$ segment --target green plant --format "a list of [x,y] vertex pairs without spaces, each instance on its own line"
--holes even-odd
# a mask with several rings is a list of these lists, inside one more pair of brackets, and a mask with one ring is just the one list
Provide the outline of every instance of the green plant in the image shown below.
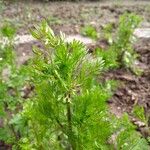
[[133,72],[138,75],[140,75],[142,71],[139,67],[137,67],[136,63],[138,55],[137,54],[134,50],[133,45],[135,38],[133,34],[135,29],[137,28],[141,20],[142,19],[138,16],[134,14],[128,14],[126,13],[120,17],[119,22],[118,28],[116,33],[112,33],[112,25],[110,24],[106,25],[103,30],[103,32],[104,38],[105,38],[109,41],[110,45],[107,50],[105,50],[97,48],[95,51],[95,53],[96,55],[101,57],[105,62],[105,68],[109,69],[112,68],[120,67],[124,67],[131,70]]
[[62,24],[62,20],[56,17],[50,16],[47,18],[47,22],[51,25]]
[[[13,43],[15,32],[8,24],[3,26],[1,33],[6,38],[2,38],[6,41],[0,44],[0,115],[2,122],[2,127],[0,130],[0,139],[12,145],[12,150],[36,150],[40,149],[45,150],[62,149],[75,150],[100,149],[104,150],[119,149],[147,150],[149,147],[145,139],[135,130],[136,128],[130,122],[127,115],[120,119],[118,119],[109,113],[106,102],[112,95],[116,85],[114,81],[105,81],[99,83],[97,77],[104,71],[117,65],[115,61],[118,55],[111,54],[109,57],[110,51],[104,53],[100,52],[96,58],[88,53],[84,45],[80,42],[75,40],[70,43],[66,43],[64,39],[65,37],[63,33],[58,36],[56,36],[46,22],[44,20],[40,25],[35,27],[35,30],[31,32],[34,38],[38,39],[43,45],[43,49],[39,49],[38,47],[33,47],[34,57],[31,61],[28,66],[18,67],[16,64]],[[21,92],[26,82],[35,86],[31,97],[27,100],[23,99]],[[115,136],[115,141],[113,141],[112,136]],[[113,52],[117,52],[112,49],[109,49]],[[110,56],[114,57],[112,61]]]
[[111,45],[113,42],[112,34],[113,30],[113,24],[111,23],[108,24],[107,24],[103,27],[102,34],[103,32],[103,37],[102,38],[106,39]]
[[94,27],[90,25],[86,25],[88,26],[84,26],[81,30],[81,34],[85,36],[89,37],[95,40],[99,37],[99,36],[95,28],[96,27]]
[[140,70],[137,68],[135,64],[137,56],[138,56],[134,50],[133,47],[133,42],[135,41],[135,37],[133,35],[134,30],[136,29],[141,21],[141,18],[138,16],[134,14],[128,14],[126,13],[120,17],[118,30],[116,34],[116,38],[112,46],[112,49],[117,52],[119,62],[121,62],[121,64],[127,68],[131,69],[134,73],[138,74]]
[[117,53],[113,50],[112,49],[104,50],[100,48],[96,48],[94,54],[95,55],[98,57],[102,58],[102,59],[104,62],[104,71],[107,71],[111,69],[117,68],[119,66],[118,57]]
[[5,5],[3,1],[4,0],[0,0],[0,14],[2,12],[5,7]]
[[13,46],[11,42],[13,42],[13,39],[15,35],[16,31],[15,27],[10,23],[7,22],[5,23],[4,24],[1,28],[1,34],[4,38],[5,37],[9,39],[9,41],[8,45]]
[[[44,49],[40,49],[36,47],[32,48],[35,55],[30,67],[31,82],[35,85],[35,95],[28,101],[24,104],[23,110],[20,114],[24,120],[28,120],[26,135],[23,136],[18,143],[19,147],[23,150],[28,149],[34,149],[36,150],[41,149],[45,150],[54,149],[66,149],[73,150],[101,149],[105,150],[110,149],[114,149],[114,143],[108,143],[109,139],[114,132],[119,130],[119,134],[120,138],[118,138],[117,147],[121,150],[121,145],[129,142],[130,146],[128,148],[137,146],[136,142],[131,142],[136,137],[135,141],[141,137],[139,136],[132,125],[128,123],[126,117],[119,121],[110,114],[107,108],[106,100],[111,96],[114,82],[110,81],[98,84],[96,76],[97,77],[104,68],[104,62],[101,58],[96,59],[87,53],[84,45],[78,41],[74,41],[70,43],[64,43],[64,36],[61,32],[59,36],[55,36],[53,32],[46,22],[44,20],[40,26],[34,27],[37,29],[31,32],[34,37],[43,43]],[[134,136],[127,142],[123,135],[134,133]],[[144,147],[147,147],[143,138]],[[126,129],[130,128],[130,130]]]
[[140,106],[136,105],[135,107],[134,105],[133,112],[132,110],[133,115],[148,125],[148,119],[145,114],[144,108]]
[[[96,75],[99,74],[103,67],[103,61],[100,59],[95,59],[88,55],[84,45],[78,41],[74,41],[71,43],[65,43],[63,38],[63,34],[60,35],[60,37],[56,37],[53,32],[49,27],[45,21],[34,31],[32,31],[32,35],[36,38],[43,42],[45,46],[45,50],[40,50],[37,48],[32,49],[36,55],[32,65],[32,74],[33,72],[32,80],[35,86],[36,91],[36,95],[32,101],[32,106],[29,104],[24,112],[25,116],[29,118],[31,130],[36,129],[40,134],[33,133],[35,145],[31,145],[36,149],[40,148],[45,149],[87,149],[92,148],[109,147],[109,145],[107,146],[107,139],[111,133],[111,124],[109,120],[107,120],[108,116],[105,102],[111,94],[109,88],[109,91],[96,83]],[[107,126],[99,131],[99,126]],[[112,84],[106,83],[110,86]],[[31,141],[30,137],[28,140]]]
[[127,114],[125,114],[117,123],[118,126],[121,127],[120,130],[118,129],[119,132],[117,138],[116,137],[117,142],[116,149],[127,150],[145,150],[149,149],[149,146],[147,142],[144,138],[141,137],[140,133],[136,132],[135,133],[136,128],[130,121]]
[[19,123],[16,117],[17,117],[17,113],[19,109],[22,105],[21,105],[23,100],[20,92],[23,86],[25,76],[23,67],[22,69],[17,68],[17,66],[15,60],[14,42],[15,30],[10,24],[4,24],[0,31],[2,43],[1,41],[0,46],[0,94],[0,115],[1,121],[0,136],[0,140],[2,140],[10,144],[15,144],[19,139],[21,135],[20,128],[18,128]]

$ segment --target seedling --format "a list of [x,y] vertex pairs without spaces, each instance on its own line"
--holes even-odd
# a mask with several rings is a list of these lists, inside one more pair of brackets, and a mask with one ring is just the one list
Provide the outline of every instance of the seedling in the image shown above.
[[81,34],[85,36],[89,37],[95,40],[99,37],[99,36],[95,28],[96,27],[94,27],[90,25],[86,25],[88,26],[84,26],[81,30]]
[[118,54],[118,59],[121,63],[121,64],[127,68],[128,68],[135,72],[133,73],[138,73],[138,67],[136,72],[135,63],[137,56],[137,55],[133,48],[133,43],[135,40],[135,38],[133,34],[134,31],[138,26],[141,21],[141,18],[138,16],[134,14],[127,14],[127,13],[123,15],[120,18],[118,30],[116,35],[116,39],[112,47]]
[[[128,14],[126,13],[120,17],[119,22],[118,28],[116,33],[112,34],[112,27],[111,25],[107,25],[104,29],[103,33],[110,43],[110,45],[107,51],[100,50],[102,51],[97,53],[99,57],[101,54],[98,53],[103,53],[102,54],[102,58],[106,61],[107,66],[112,67],[121,66],[119,67],[124,67],[128,69],[137,75],[139,75],[143,72],[142,71],[139,67],[137,67],[136,63],[138,55],[137,54],[134,50],[133,45],[136,39],[134,35],[133,36],[134,31],[138,26],[141,20],[142,19],[138,16],[134,14]],[[109,58],[107,57],[111,57],[111,59]],[[112,64],[111,66],[109,65]],[[109,59],[109,63],[108,61]]]
[[105,25],[102,31],[103,33],[103,38],[106,39],[109,43],[110,44],[114,43],[113,42],[112,31],[113,33],[113,25],[114,24],[110,23],[106,25]]

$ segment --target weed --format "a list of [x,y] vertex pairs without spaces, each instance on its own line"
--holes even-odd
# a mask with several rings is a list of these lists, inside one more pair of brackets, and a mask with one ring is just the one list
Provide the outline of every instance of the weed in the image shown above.
[[130,121],[127,114],[125,114],[122,119],[118,121],[120,122],[117,122],[118,125],[122,127],[121,130],[122,132],[119,133],[117,137],[117,149],[126,150],[130,150],[128,149],[135,150],[145,150],[149,149],[149,146],[147,142],[144,138],[141,137],[140,133],[136,132],[135,131],[136,128]]

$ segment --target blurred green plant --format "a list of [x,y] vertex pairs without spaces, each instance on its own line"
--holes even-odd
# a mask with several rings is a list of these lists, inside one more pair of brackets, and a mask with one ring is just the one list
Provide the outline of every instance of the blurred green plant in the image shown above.
[[139,119],[143,122],[148,125],[148,119],[145,114],[144,108],[140,106],[136,105],[135,107],[134,105],[133,112],[132,110],[133,115]]
[[118,59],[121,64],[122,65],[134,72],[134,73],[139,74],[140,72],[139,68],[135,64],[137,56],[138,56],[134,50],[133,45],[134,40],[135,42],[135,36],[133,35],[134,31],[138,26],[141,21],[141,18],[138,16],[134,14],[130,14],[126,13],[120,17],[118,30],[116,34],[116,38],[113,45],[112,44],[112,49],[114,49],[118,55]]
[[24,82],[26,75],[25,77],[25,72],[23,67],[19,69],[16,64],[16,60],[15,59],[16,57],[14,49],[14,45],[15,29],[9,24],[4,24],[0,30],[0,35],[1,39],[0,46],[0,94],[0,116],[1,122],[0,127],[1,125],[0,132],[0,140],[4,141],[8,144],[16,144],[20,137],[24,127],[18,128],[18,126],[22,126],[21,125],[17,117],[18,117],[17,112],[18,112],[20,107],[22,107],[23,98],[22,97],[21,92]]
[[0,13],[2,13],[5,7],[4,1],[2,0],[0,0]]
[[60,24],[58,25],[62,24],[62,20],[56,17],[50,16],[47,18],[47,22],[51,25]]
[[94,54],[95,55],[98,57],[101,57],[105,63],[104,64],[104,71],[107,71],[111,69],[115,69],[115,68],[119,67],[119,63],[117,57],[117,53],[113,50],[112,49],[104,50],[100,48],[96,48]]
[[91,25],[86,25],[88,26],[83,26],[85,27],[81,28],[81,34],[85,36],[89,37],[95,40],[99,37],[98,32],[97,34],[96,28]]
[[109,43],[110,44],[114,43],[113,42],[112,31],[113,33],[113,24],[111,23],[107,24],[103,27],[102,31],[103,35],[102,39],[103,38],[106,39]]
[[[146,150],[150,148],[150,146],[149,146],[147,141],[145,140],[147,139],[142,138],[140,134],[140,133],[135,131],[136,129],[136,128],[130,121],[127,114],[125,114],[117,123],[118,126],[121,127],[120,130],[116,139],[117,141],[116,149],[123,150]],[[119,131],[119,129],[117,130]]]
[[139,68],[136,63],[137,62],[138,54],[134,51],[133,44],[135,42],[136,38],[134,35],[134,30],[137,28],[141,21],[141,18],[138,16],[134,14],[130,14],[126,13],[121,16],[120,16],[118,28],[116,33],[112,34],[112,26],[113,25],[109,24],[105,27],[103,32],[104,36],[108,41],[110,44],[110,45],[107,50],[97,49],[96,51],[96,55],[97,53],[99,57],[100,56],[102,55],[103,60],[106,62],[107,66],[113,68],[118,66],[127,68],[128,69],[137,75],[139,75],[142,73],[142,69]]
[[[9,39],[9,42],[13,41],[14,37],[16,33],[16,30],[14,26],[12,26],[14,25],[8,22],[5,22],[1,28],[0,32],[2,37],[5,37]],[[11,45],[11,44],[10,43],[10,45]]]

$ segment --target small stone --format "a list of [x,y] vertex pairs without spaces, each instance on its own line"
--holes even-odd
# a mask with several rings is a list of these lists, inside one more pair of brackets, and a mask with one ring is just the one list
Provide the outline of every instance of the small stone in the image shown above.
[[69,35],[68,37],[67,35],[65,41],[68,42],[72,42],[73,40],[77,40],[85,44],[86,45],[92,44],[96,42],[90,38],[79,35]]
[[116,108],[119,110],[122,108],[118,107]]
[[150,128],[148,127],[143,127],[145,128],[140,128],[141,134],[146,138],[150,136]]
[[150,38],[150,28],[139,28],[135,30],[134,35],[138,37],[139,38]]
[[27,55],[23,52],[22,55],[25,56]]

